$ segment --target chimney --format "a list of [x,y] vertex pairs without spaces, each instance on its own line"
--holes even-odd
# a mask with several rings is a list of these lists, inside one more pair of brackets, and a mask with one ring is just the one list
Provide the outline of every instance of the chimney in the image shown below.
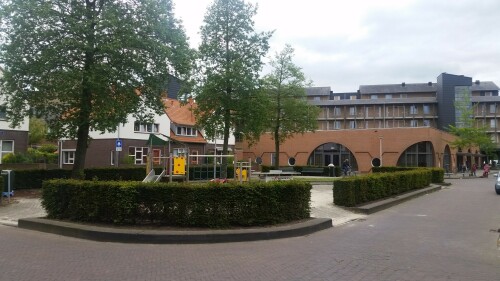
[[402,84],[402,87],[405,87],[406,83],[405,85],[405,82],[402,82],[401,86]]
[[480,80],[476,80],[475,83],[477,85],[481,84],[480,83]]
[[432,86],[432,82],[428,82],[428,86]]

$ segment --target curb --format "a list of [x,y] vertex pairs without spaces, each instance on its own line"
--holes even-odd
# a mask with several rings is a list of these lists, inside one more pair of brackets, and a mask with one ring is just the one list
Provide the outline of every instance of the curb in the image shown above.
[[329,218],[315,218],[299,223],[282,226],[247,229],[225,230],[173,231],[129,229],[117,229],[113,228],[79,224],[70,222],[65,222],[41,218],[27,218],[18,220],[18,227],[21,228],[89,240],[104,242],[133,243],[156,244],[188,244],[237,242],[263,240],[286,238],[306,235],[332,227],[332,220]]
[[433,192],[437,191],[442,189],[442,186],[433,186],[429,187],[410,192],[386,199],[360,206],[351,208],[352,210],[366,214],[371,214],[391,207],[417,197]]

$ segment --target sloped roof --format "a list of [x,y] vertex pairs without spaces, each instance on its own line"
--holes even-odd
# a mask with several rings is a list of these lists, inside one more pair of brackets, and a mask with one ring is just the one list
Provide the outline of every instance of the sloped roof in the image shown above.
[[172,129],[170,132],[170,138],[183,143],[207,143],[207,142],[203,137],[199,131],[197,132],[197,136],[193,137],[194,136],[182,136],[176,135],[174,131]]
[[330,87],[308,87],[307,89],[306,87],[306,92],[307,96],[326,96],[330,95],[331,89]]
[[187,103],[183,105],[177,99],[166,98],[164,101],[165,107],[165,111],[170,120],[174,123],[180,125],[184,125],[193,126],[197,123],[194,115],[194,110],[196,107],[196,103],[191,100]]
[[361,94],[381,94],[388,93],[386,94],[395,93],[414,93],[433,92],[437,92],[437,87],[435,83],[433,83],[430,85],[427,83],[410,83],[412,84],[405,83],[404,86],[401,84],[364,85],[361,85],[359,89]]
[[471,91],[498,91],[499,89],[499,88],[494,82],[488,81],[480,81],[477,85],[474,81],[473,84],[471,86]]

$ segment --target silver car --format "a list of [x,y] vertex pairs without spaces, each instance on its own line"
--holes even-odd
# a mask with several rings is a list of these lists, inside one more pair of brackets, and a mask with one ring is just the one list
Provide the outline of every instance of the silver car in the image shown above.
[[497,176],[495,184],[495,189],[496,193],[500,195],[500,173],[498,174],[497,175]]

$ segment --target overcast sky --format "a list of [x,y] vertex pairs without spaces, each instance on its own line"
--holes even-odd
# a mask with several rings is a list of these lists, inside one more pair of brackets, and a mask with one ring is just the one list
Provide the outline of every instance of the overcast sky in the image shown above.
[[[474,80],[493,81],[500,87],[500,0],[494,0],[300,0],[250,0],[249,3],[258,3],[258,12],[254,20],[258,31],[275,31],[271,41],[271,48],[268,57],[281,50],[288,42],[295,50],[294,61],[313,82],[315,86],[330,86],[334,92],[349,92],[356,91],[360,85],[405,83],[417,83],[436,82],[436,77],[444,72],[472,77]],[[198,47],[200,40],[199,32],[207,8],[213,0],[174,0],[176,17],[181,19],[193,47]]]

